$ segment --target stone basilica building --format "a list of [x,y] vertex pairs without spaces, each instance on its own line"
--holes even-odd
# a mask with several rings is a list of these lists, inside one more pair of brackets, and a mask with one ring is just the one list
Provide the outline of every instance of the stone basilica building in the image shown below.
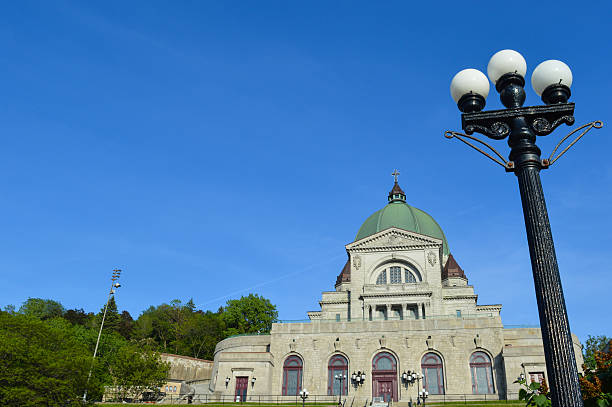
[[[516,399],[519,387],[513,383],[521,373],[531,380],[547,380],[540,328],[505,328],[500,317],[501,304],[481,305],[466,275],[451,253],[442,229],[428,213],[408,205],[397,180],[388,196],[388,204],[367,218],[358,231],[354,241],[345,246],[348,258],[335,283],[335,290],[323,292],[319,311],[308,312],[309,323],[274,323],[269,335],[240,336],[227,338],[217,344],[209,389],[212,397],[248,401],[279,399],[295,400],[300,390],[307,389],[310,394],[309,401],[340,399],[348,406],[364,406],[382,400],[406,405],[411,401],[416,402],[418,391],[423,388],[429,392],[429,399]],[[582,365],[581,346],[576,336],[572,336],[579,370]],[[410,383],[403,379],[408,371],[421,373],[423,379]]]

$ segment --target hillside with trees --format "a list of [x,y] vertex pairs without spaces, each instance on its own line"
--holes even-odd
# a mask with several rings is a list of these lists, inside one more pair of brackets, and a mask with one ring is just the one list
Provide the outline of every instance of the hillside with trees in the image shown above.
[[[161,386],[166,378],[169,366],[161,361],[160,353],[168,353],[212,360],[217,342],[231,335],[268,332],[278,316],[276,308],[269,300],[254,294],[230,301],[216,311],[197,309],[192,299],[184,303],[179,299],[148,308],[135,319],[125,310],[119,311],[113,296],[109,302],[96,359],[92,358],[104,309],[104,303],[98,313],[87,312],[82,309],[65,309],[61,303],[50,299],[30,298],[19,307],[9,306],[0,311],[0,406],[51,406],[82,405],[81,400],[86,388],[89,400],[101,400],[104,386],[111,386],[124,389],[126,395]],[[91,380],[86,380],[91,366],[92,372]]]

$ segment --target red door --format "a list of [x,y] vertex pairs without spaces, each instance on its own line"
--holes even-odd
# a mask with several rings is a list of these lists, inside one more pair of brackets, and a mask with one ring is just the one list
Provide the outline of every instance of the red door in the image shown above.
[[391,401],[393,398],[393,390],[392,381],[388,380],[390,381],[380,381],[378,382],[379,386],[379,397],[383,397],[383,401],[387,402]]
[[235,399],[235,401],[245,402],[246,400],[248,384],[248,377],[236,377]]

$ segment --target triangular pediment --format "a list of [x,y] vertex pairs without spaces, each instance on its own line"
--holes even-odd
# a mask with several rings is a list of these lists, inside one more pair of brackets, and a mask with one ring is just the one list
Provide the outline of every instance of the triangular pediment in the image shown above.
[[428,248],[441,247],[443,243],[442,240],[397,228],[390,228],[361,239],[346,246],[347,251],[363,251],[408,250],[422,248]]

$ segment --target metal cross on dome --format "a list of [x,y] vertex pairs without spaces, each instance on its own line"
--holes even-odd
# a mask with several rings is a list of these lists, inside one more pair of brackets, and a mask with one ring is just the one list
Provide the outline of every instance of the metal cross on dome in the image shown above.
[[396,184],[398,180],[398,176],[400,175],[400,173],[396,168],[393,173],[390,175],[394,176],[395,182]]

